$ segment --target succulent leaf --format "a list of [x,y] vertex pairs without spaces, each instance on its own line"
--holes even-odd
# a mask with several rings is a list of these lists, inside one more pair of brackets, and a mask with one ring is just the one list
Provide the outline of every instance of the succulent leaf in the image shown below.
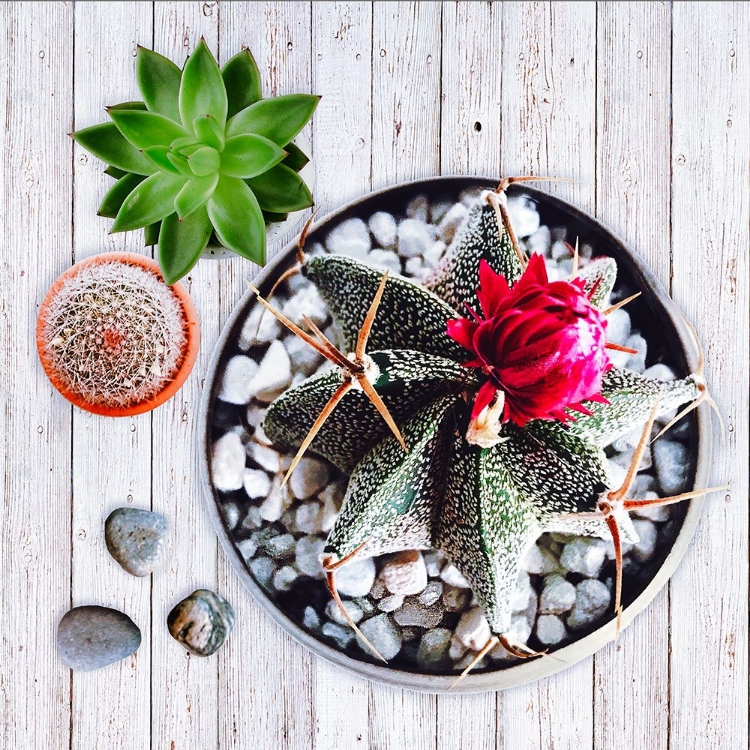
[[[212,115],[207,114],[196,117],[193,121],[193,129],[197,137],[202,143],[215,149],[220,153],[224,148],[225,142],[224,129]],[[173,143],[173,147],[180,148]]]
[[161,226],[161,222],[155,222],[144,227],[144,245],[148,246],[152,246],[157,244],[159,238],[159,234]]
[[136,110],[145,111],[147,108],[145,103],[140,101],[127,101],[108,107],[109,110]]
[[[426,404],[445,395],[456,396],[474,375],[456,363],[444,358],[413,351],[389,350],[372,352],[370,356],[379,370],[379,377],[373,384],[394,419],[400,423],[410,418]],[[320,429],[310,447],[346,472],[350,472],[363,456],[391,431],[363,391],[351,389]],[[305,381],[277,399],[268,410],[263,427],[270,439],[285,446],[299,446],[325,405],[343,381],[339,370],[331,370]]]
[[616,282],[617,266],[613,258],[601,257],[593,260],[579,271],[578,277],[584,280],[584,291],[589,298],[593,306],[602,309],[608,304],[608,300]]
[[163,146],[168,147],[174,139],[187,135],[185,129],[177,123],[162,115],[152,112],[136,110],[116,110],[110,109],[109,113],[115,125],[126,139],[134,146],[139,149],[144,149],[154,146]]
[[110,218],[115,218],[120,208],[127,197],[137,185],[145,179],[143,175],[139,175],[126,173],[125,175],[115,182],[105,195],[99,208],[98,215]]
[[108,165],[104,172],[106,174],[114,179],[118,180],[126,174],[129,173],[111,165]]
[[277,213],[269,212],[264,210],[262,213],[266,224],[282,222],[288,218],[288,213]]
[[157,171],[152,162],[144,156],[141,152],[125,139],[114,123],[104,123],[76,131],[71,135],[77,143],[97,157],[115,168],[129,172],[144,175],[150,175]]
[[163,115],[177,122],[180,120],[178,100],[182,72],[174,63],[167,58],[149,49],[139,46],[136,57],[136,74],[138,85],[149,111]]
[[293,170],[282,163],[277,165],[257,176],[248,180],[247,183],[255,194],[262,209],[276,213],[287,213],[302,210],[313,205],[313,200],[309,189],[300,176]]
[[183,155],[175,153],[169,149],[166,153],[167,161],[176,169],[178,173],[186,177],[191,178],[195,176],[190,167],[187,160]]
[[288,152],[282,163],[297,173],[306,166],[310,161],[308,156],[293,142],[290,142],[284,146],[285,150]]
[[184,174],[184,172],[175,166],[169,159],[169,155],[170,151],[168,147],[164,146],[152,146],[142,150],[142,153],[153,162],[158,169],[175,174]]
[[112,232],[120,232],[144,227],[152,223],[163,219],[174,211],[174,199],[186,181],[184,177],[170,174],[165,172],[159,172],[149,177],[142,182],[128,195],[119,211],[112,227]]
[[433,528],[443,492],[442,476],[453,430],[452,409],[455,398],[443,397],[423,408],[404,424],[402,433],[410,450],[406,454],[393,435],[389,434],[371,450],[352,472],[337,523],[328,538],[325,551],[341,557],[364,545],[361,556],[377,555],[404,549],[425,549],[431,547]]
[[[418,284],[400,277],[389,277],[369,339],[369,347],[374,350],[394,348],[414,350],[462,362],[470,355],[458,344],[447,336],[447,321],[457,315],[456,311]],[[303,273],[314,283],[327,305],[343,336],[344,344],[350,352],[355,348],[359,331],[365,319],[369,306],[382,279],[382,273],[352,258],[322,255],[309,258],[303,266]]]
[[254,134],[246,134],[229,138],[221,155],[220,173],[231,176],[246,179],[255,177],[267,171],[281,162],[288,153],[268,139]]
[[174,206],[181,221],[206,204],[213,194],[219,179],[218,171],[203,177],[196,177],[187,181],[175,198]]
[[162,221],[162,227],[159,234],[158,257],[160,267],[166,283],[171,286],[188,273],[197,262],[206,246],[212,233],[212,226],[205,207],[201,207],[193,212],[183,220],[179,219],[176,213],[172,213]]
[[189,166],[194,175],[201,177],[209,175],[218,171],[221,161],[219,154],[215,149],[209,146],[202,146],[195,149],[191,154],[186,157]]
[[219,180],[214,193],[208,203],[208,214],[218,237],[223,245],[243,257],[261,265],[265,263],[265,224],[259,204],[252,191],[241,179],[222,175]]
[[230,118],[241,110],[260,100],[262,95],[260,74],[255,60],[248,49],[244,49],[228,60],[221,71],[227,93],[228,104],[227,117]]
[[238,112],[227,122],[226,137],[248,133],[252,133],[266,137],[282,147],[289,143],[302,129],[311,117],[321,97],[307,94],[291,94],[259,101]]
[[222,127],[226,124],[227,110],[227,94],[222,76],[214,57],[202,38],[186,62],[182,75],[179,93],[179,109],[182,123],[187,128],[192,128],[193,121],[200,115],[210,114]]

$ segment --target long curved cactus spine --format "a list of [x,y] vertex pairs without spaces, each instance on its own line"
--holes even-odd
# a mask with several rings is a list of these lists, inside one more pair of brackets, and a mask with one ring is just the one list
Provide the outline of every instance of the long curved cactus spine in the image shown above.
[[[314,328],[311,336],[273,312],[337,366],[294,387],[271,404],[263,426],[269,438],[281,446],[314,450],[351,476],[339,517],[329,535],[322,560],[335,598],[335,570],[352,559],[411,549],[437,548],[447,554],[469,582],[490,623],[493,636],[474,663],[499,641],[518,658],[535,654],[505,637],[511,622],[511,598],[522,554],[545,530],[613,538],[618,566],[615,607],[619,618],[621,581],[621,540],[638,541],[627,511],[639,505],[673,503],[710,490],[651,501],[632,501],[626,498],[656,417],[688,402],[694,405],[707,397],[701,373],[674,382],[650,379],[624,369],[612,368],[604,375],[600,400],[588,401],[572,421],[534,419],[521,428],[508,421],[500,426],[496,442],[486,448],[467,438],[472,396],[480,385],[476,371],[464,367],[469,353],[446,334],[447,322],[478,308],[479,267],[482,260],[513,285],[522,275],[526,261],[518,247],[505,209],[505,190],[511,178],[475,206],[433,276],[422,286],[400,277],[384,278],[380,272],[352,258],[332,255],[300,256],[300,271],[318,288],[340,331],[344,349],[340,353]],[[576,272],[592,305],[606,313],[619,306],[606,307],[618,272],[613,258],[598,258]],[[624,484],[615,488],[602,448],[643,425],[643,435]]]

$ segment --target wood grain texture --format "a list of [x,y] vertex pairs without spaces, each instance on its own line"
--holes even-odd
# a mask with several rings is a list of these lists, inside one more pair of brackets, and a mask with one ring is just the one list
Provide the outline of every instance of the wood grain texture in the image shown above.
[[[669,227],[670,201],[670,79],[671,23],[670,4],[666,3],[600,3],[597,27],[597,217],[633,247],[645,260],[667,289],[670,277]],[[595,746],[605,748],[617,746],[666,747],[668,742],[669,696],[669,601],[666,587],[643,613],[612,643],[595,655],[594,730]]]
[[[0,504],[0,748],[182,750],[255,747],[378,750],[629,748],[738,748],[747,746],[748,436],[748,257],[750,253],[750,8],[744,3],[408,2],[212,2],[4,3],[0,14],[6,53],[0,60],[3,171],[0,213],[5,232],[0,270],[0,397],[6,437]],[[107,184],[100,162],[74,146],[65,133],[104,120],[103,105],[135,96],[133,45],[139,42],[182,62],[202,34],[221,63],[247,44],[260,65],[265,93],[315,92],[324,96],[308,132],[316,165],[316,198],[324,213],[365,192],[416,177],[442,174],[553,174],[577,180],[541,186],[600,217],[643,255],[696,326],[707,351],[707,377],[728,424],[726,448],[717,441],[713,483],[731,482],[731,491],[710,499],[692,548],[670,585],[613,645],[559,675],[499,694],[430,696],[369,684],[315,658],[264,615],[235,575],[211,528],[197,468],[197,411],[210,356],[223,324],[258,267],[241,259],[199,263],[186,280],[201,319],[201,350],[194,371],[178,395],[151,415],[118,421],[74,413],[41,374],[31,333],[42,294],[72,260],[109,249],[143,250],[140,232],[108,236],[111,221],[94,216]],[[96,673],[72,675],[55,653],[55,627],[70,604],[105,603],[131,613],[144,634],[137,656]],[[160,510],[173,525],[169,562],[152,580],[131,578],[110,559],[103,544],[102,521],[113,507],[130,504]],[[230,599],[238,621],[224,648],[209,660],[189,656],[167,633],[165,618],[176,601],[203,585]],[[268,248],[271,258],[300,228],[290,228]]]
[[32,7],[8,3],[0,9],[4,53],[0,58],[0,73],[5,92],[0,101],[2,170],[0,210],[3,232],[0,272],[0,402],[5,448],[2,452],[0,530],[0,746],[5,748],[68,747],[70,737],[71,675],[56,653],[56,624],[70,605],[70,521],[71,408],[47,381],[38,362],[34,334],[38,308],[49,287],[71,260],[72,145],[66,134],[71,128],[73,7],[71,3]]
[[747,747],[747,682],[748,488],[747,484],[748,352],[748,257],[750,253],[748,186],[750,165],[750,8],[745,4],[681,3],[674,4],[672,198],[673,297],[695,326],[704,345],[707,380],[727,423],[726,445],[716,439],[711,485],[728,483],[731,490],[710,496],[692,546],[671,582],[671,690],[670,743],[673,748]]

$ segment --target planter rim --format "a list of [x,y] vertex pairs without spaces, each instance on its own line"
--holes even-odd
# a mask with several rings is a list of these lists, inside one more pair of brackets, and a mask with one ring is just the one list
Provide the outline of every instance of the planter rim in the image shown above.
[[[356,675],[391,686],[429,693],[472,693],[501,690],[525,684],[556,673],[590,656],[619,635],[614,617],[589,634],[553,652],[551,657],[541,657],[506,668],[468,675],[456,688],[451,689],[458,675],[440,675],[388,667],[351,657],[314,637],[283,613],[251,576],[224,525],[210,478],[211,427],[210,420],[212,399],[219,364],[230,336],[240,317],[246,313],[256,295],[249,289],[237,303],[222,330],[211,357],[201,400],[198,432],[202,440],[199,456],[201,478],[208,510],[221,543],[234,568],[259,605],[293,638],[316,654]],[[699,343],[690,324],[642,258],[612,231],[589,214],[561,199],[524,184],[509,187],[509,193],[527,194],[533,199],[550,205],[608,238],[630,260],[629,270],[641,287],[647,288],[662,307],[676,331],[689,371],[695,372],[702,357]],[[640,595],[623,610],[620,630],[624,630],[650,603],[675,571],[687,550],[699,520],[704,500],[697,497],[689,501],[681,527],[664,561]],[[397,191],[424,190],[441,185],[456,192],[471,187],[491,189],[497,186],[499,179],[481,176],[448,175],[411,180],[374,191],[347,203],[319,220],[310,230],[310,234],[329,224],[334,225],[340,217],[378,197]],[[704,402],[695,411],[697,423],[695,486],[707,486],[712,445],[710,409]],[[255,286],[261,290],[275,279],[278,270],[296,250],[296,240],[292,240],[254,279]]]
[[126,408],[120,408],[86,403],[74,392],[61,383],[46,353],[43,341],[43,315],[66,281],[74,277],[84,268],[114,262],[137,266],[154,273],[163,283],[163,277],[156,260],[138,253],[114,251],[97,254],[77,262],[61,274],[46,293],[38,314],[36,328],[36,340],[38,355],[44,370],[53,386],[71,403],[84,411],[101,416],[122,417],[133,416],[151,411],[167,401],[179,391],[189,375],[196,361],[200,342],[198,314],[185,286],[180,281],[169,287],[180,303],[185,323],[187,342],[182,362],[175,376],[159,393],[147,400]]

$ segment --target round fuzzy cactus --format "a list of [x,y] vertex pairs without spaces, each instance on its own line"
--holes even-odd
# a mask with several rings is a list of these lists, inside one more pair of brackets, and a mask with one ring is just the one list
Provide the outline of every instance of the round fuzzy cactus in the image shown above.
[[[613,258],[598,257],[579,270],[576,252],[571,280],[548,282],[541,257],[526,259],[518,247],[506,208],[505,190],[512,178],[482,197],[431,278],[422,286],[400,277],[390,277],[352,258],[333,255],[301,256],[300,271],[313,283],[329,307],[345,348],[340,352],[311,324],[311,334],[298,328],[259,297],[260,302],[337,366],[294,386],[270,405],[264,424],[266,435],[282,447],[301,446],[294,463],[308,447],[351,475],[339,517],[329,535],[322,560],[333,597],[337,599],[335,571],[353,559],[411,549],[435,548],[445,553],[468,580],[494,634],[471,666],[499,642],[519,658],[535,654],[506,636],[511,624],[511,600],[523,552],[546,531],[613,538],[618,572],[615,608],[620,615],[621,541],[638,541],[628,510],[644,505],[674,503],[702,492],[646,501],[628,499],[630,489],[656,417],[707,397],[700,373],[681,380],[658,381],[609,364],[606,334],[606,315],[629,300],[607,307],[618,269]],[[639,428],[644,432],[625,481],[617,487],[609,474],[604,446]]]

